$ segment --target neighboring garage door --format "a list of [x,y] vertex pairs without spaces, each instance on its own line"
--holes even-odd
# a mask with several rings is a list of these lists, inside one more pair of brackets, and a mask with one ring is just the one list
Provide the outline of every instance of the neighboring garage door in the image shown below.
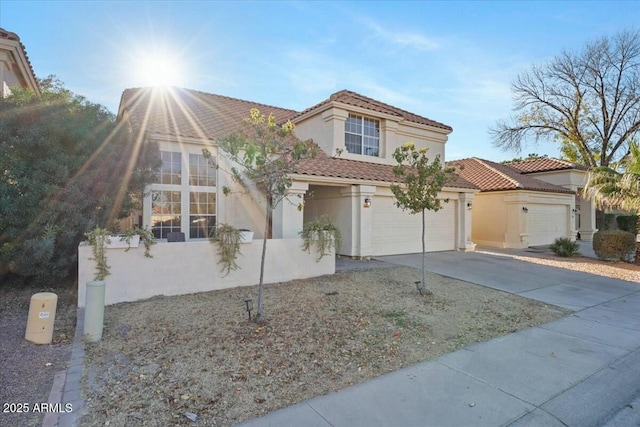
[[[421,241],[421,214],[412,215],[397,208],[394,204],[394,197],[375,197],[373,207],[373,246],[374,256],[422,252]],[[426,228],[425,241],[427,252],[451,250],[455,250],[455,224],[456,220],[455,211],[456,202],[452,200],[447,203],[443,203],[443,209],[437,212],[426,212]]]
[[568,237],[568,221],[567,217],[568,211],[568,206],[564,205],[540,204],[529,204],[528,208],[529,246],[545,245],[553,243],[557,237]]

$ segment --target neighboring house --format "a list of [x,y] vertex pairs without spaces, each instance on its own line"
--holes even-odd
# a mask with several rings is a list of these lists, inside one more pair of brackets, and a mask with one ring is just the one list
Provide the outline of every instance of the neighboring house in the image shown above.
[[509,248],[525,248],[531,246],[551,244],[558,237],[575,238],[578,230],[583,240],[590,240],[596,230],[594,225],[595,213],[593,204],[580,198],[577,193],[584,184],[587,171],[568,162],[556,159],[544,159],[507,164],[501,164],[477,158],[470,158],[451,162],[449,166],[456,166],[459,175],[479,188],[481,192],[476,195],[472,208],[472,241],[478,245]]
[[[301,112],[191,90],[174,88],[162,89],[145,88],[124,90],[118,114],[119,120],[130,120],[140,142],[151,141],[159,143],[163,164],[158,183],[151,185],[150,196],[145,199],[141,221],[161,240],[170,232],[184,232],[187,240],[204,239],[216,224],[224,222],[255,231],[257,239],[263,237],[264,204],[258,194],[246,195],[231,177],[229,160],[216,147],[217,140],[237,128],[253,107],[265,114],[273,114],[280,123],[290,119],[296,126],[295,133],[301,139],[312,139],[322,149],[317,158],[306,160],[292,177],[294,181],[289,193],[294,202],[282,201],[275,210],[267,238],[298,238],[304,223],[326,214],[341,230],[343,241],[339,254],[360,258],[421,251],[420,234],[420,215],[411,215],[395,207],[390,185],[395,179],[392,172],[394,149],[408,141],[413,141],[417,147],[427,147],[431,158],[439,155],[444,162],[445,146],[451,127],[349,91],[336,92],[328,99]],[[466,180],[459,178],[443,189],[440,197],[449,201],[440,212],[427,212],[427,251],[473,250],[475,246],[471,241],[471,213],[467,208],[478,189]],[[209,167],[202,156],[202,148],[208,148],[216,157],[216,168]],[[223,195],[222,187],[231,188],[231,195]],[[305,209],[297,208],[303,200]]]
[[1,84],[0,91],[0,97],[5,98],[11,94],[11,88],[15,87],[19,87],[39,92],[38,83],[24,46],[20,41],[18,35],[0,28],[0,80]]

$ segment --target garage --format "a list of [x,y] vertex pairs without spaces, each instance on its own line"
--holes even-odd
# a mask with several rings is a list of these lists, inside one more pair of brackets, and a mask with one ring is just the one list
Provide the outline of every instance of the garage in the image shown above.
[[547,245],[553,243],[556,238],[569,236],[568,223],[568,205],[539,204],[531,204],[527,206],[528,212],[527,216],[529,229],[529,246]]
[[[375,256],[408,253],[422,252],[421,237],[421,214],[412,215],[399,209],[395,206],[393,197],[375,197],[375,209],[373,213],[373,251]],[[456,201],[451,199],[448,203],[443,203],[443,207],[439,212],[426,211],[426,222],[425,243],[427,252],[455,250]]]

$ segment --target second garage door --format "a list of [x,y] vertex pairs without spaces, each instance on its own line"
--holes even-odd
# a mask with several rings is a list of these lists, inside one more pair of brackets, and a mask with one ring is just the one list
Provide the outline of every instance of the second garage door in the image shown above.
[[[373,244],[374,256],[422,252],[421,241],[421,214],[412,215],[394,206],[394,197],[376,197],[373,215]],[[443,203],[443,208],[437,212],[426,211],[426,226],[425,241],[427,252],[451,250],[455,250],[455,243],[456,201],[452,200],[447,203]]]
[[529,246],[545,245],[553,243],[557,237],[568,237],[568,206],[564,205],[538,204],[532,204],[528,206]]

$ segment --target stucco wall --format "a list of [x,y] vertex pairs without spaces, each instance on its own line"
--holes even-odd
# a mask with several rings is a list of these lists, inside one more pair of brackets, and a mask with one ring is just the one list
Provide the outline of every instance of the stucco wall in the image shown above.
[[340,189],[345,187],[330,187],[310,186],[308,195],[305,199],[304,216],[304,224],[317,219],[323,215],[327,215],[340,231],[342,238],[342,246],[337,252],[344,255],[351,254],[352,250],[351,244],[352,240],[350,237],[352,233],[353,218],[350,198],[340,194]]
[[[207,241],[195,241],[180,243],[158,243],[152,247],[153,258],[144,258],[144,247],[132,248],[127,252],[123,249],[107,249],[108,264],[111,268],[111,273],[106,279],[106,305],[139,300],[161,295],[180,295],[235,287],[256,285],[259,280],[260,261],[263,240],[255,240],[251,243],[243,244],[237,262],[241,268],[224,277],[218,262],[217,246]],[[301,250],[302,239],[276,239],[268,240],[265,267],[265,284],[318,276],[335,273],[335,256],[329,254],[316,263],[317,255],[313,249],[310,254]],[[86,282],[93,279],[94,263],[91,259],[91,246],[81,244],[78,249],[79,260],[78,275],[78,306],[85,306]]]
[[472,240],[475,244],[483,246],[503,247],[507,228],[507,214],[503,193],[496,193],[492,194],[476,194],[474,200],[471,214],[472,216]]

